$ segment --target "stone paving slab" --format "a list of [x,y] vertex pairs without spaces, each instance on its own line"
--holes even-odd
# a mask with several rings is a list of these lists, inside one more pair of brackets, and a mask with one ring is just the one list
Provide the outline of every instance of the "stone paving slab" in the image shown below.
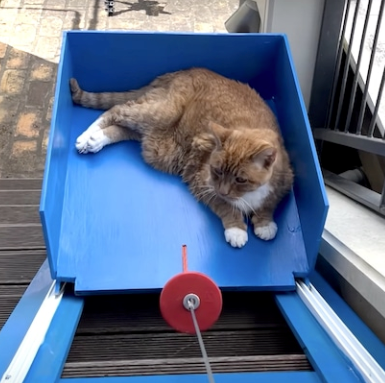
[[199,0],[168,0],[161,2],[149,0],[115,1],[115,14],[111,17],[104,11],[104,0],[0,0],[0,177],[5,178],[11,177],[16,178],[41,177],[43,173],[53,100],[57,67],[60,53],[62,30],[139,30],[213,32],[225,32],[224,22],[238,8],[239,0],[215,0],[211,1]]

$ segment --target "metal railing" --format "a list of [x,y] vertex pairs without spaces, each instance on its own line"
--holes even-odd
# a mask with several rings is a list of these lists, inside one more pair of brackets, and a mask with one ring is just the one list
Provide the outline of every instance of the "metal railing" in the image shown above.
[[[384,91],[385,77],[385,0],[325,0],[324,20],[322,25],[309,114],[322,165],[326,154],[325,143],[331,143],[354,149],[361,161],[361,166],[352,165],[352,169],[337,174],[328,170],[324,171],[325,183],[385,216],[385,130],[385,95]],[[374,160],[379,165],[375,170],[372,164]],[[335,162],[341,160],[334,151]],[[366,175],[371,172],[371,178]]]

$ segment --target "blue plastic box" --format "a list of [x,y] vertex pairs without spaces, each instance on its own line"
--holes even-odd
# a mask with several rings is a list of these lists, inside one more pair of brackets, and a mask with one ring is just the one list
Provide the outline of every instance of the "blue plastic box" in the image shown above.
[[[287,39],[284,35],[258,34],[193,34],[177,33],[72,31],[64,33],[41,202],[41,217],[52,276],[59,281],[74,282],[77,294],[125,291],[152,291],[161,289],[171,277],[182,271],[181,248],[184,243],[188,246],[188,270],[202,272],[213,278],[222,290],[295,290],[295,277],[306,277],[314,267],[327,212],[327,199],[309,124],[292,60]],[[79,155],[75,149],[75,139],[103,112],[72,105],[68,79],[75,77],[84,89],[90,91],[123,91],[143,86],[160,74],[191,67],[205,67],[228,77],[248,83],[256,89],[276,113],[296,175],[293,192],[284,199],[277,210],[278,235],[273,241],[265,242],[255,237],[250,227],[248,244],[242,249],[235,249],[225,242],[221,221],[207,208],[194,199],[179,178],[156,171],[145,164],[141,157],[140,144],[136,142],[125,142],[107,147],[97,154]]]

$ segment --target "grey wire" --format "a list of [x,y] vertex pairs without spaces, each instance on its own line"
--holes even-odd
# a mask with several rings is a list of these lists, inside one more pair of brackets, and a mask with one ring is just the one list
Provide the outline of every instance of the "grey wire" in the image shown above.
[[191,313],[192,318],[196,333],[200,347],[202,355],[205,365],[208,378],[209,382],[211,383],[215,383],[213,375],[208,357],[201,334],[195,314],[193,303],[189,299],[188,306],[189,304],[189,309]]

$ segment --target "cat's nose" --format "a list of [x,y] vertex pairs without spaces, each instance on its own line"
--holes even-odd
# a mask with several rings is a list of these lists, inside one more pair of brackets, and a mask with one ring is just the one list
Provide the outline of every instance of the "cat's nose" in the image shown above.
[[223,188],[219,189],[219,194],[225,197],[229,195],[230,193],[230,189],[226,189]]

